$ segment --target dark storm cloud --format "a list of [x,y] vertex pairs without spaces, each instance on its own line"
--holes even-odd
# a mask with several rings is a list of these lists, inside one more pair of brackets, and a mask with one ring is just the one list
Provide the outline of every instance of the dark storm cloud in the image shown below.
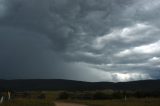
[[159,78],[160,48],[159,21],[160,12],[158,11],[160,7],[160,2],[156,0],[149,1],[145,0],[71,0],[0,0],[0,47],[1,51],[0,56],[0,63],[1,77],[6,78],[61,78],[94,81],[124,81],[154,78]]

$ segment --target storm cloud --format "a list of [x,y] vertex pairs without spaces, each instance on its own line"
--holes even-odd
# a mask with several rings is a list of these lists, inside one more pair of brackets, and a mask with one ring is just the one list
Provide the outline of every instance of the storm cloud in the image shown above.
[[0,0],[0,74],[0,78],[10,79],[33,78],[47,78],[70,79],[88,81],[125,81],[149,79],[160,79],[160,28],[160,11],[159,13],[160,5],[159,0],[81,0]]

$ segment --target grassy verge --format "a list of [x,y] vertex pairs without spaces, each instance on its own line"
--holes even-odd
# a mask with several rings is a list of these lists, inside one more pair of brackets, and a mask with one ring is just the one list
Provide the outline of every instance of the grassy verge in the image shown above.
[[142,99],[128,99],[127,101],[121,100],[70,100],[65,102],[72,102],[76,103],[85,104],[89,106],[160,106],[160,98],[156,99],[158,98],[146,98]]
[[15,99],[7,102],[3,102],[5,103],[0,104],[0,106],[55,106],[53,102],[53,101],[44,100],[32,99]]
[[[83,104],[85,104],[89,106],[160,106],[160,98],[131,98],[130,96],[125,102],[123,97],[123,99],[104,99],[100,100],[94,99],[82,99],[72,98],[71,99],[70,94],[68,99],[57,99],[59,96],[60,92],[58,91],[54,92],[50,91],[45,91],[47,92],[42,92],[45,94],[45,98],[41,99],[36,98],[42,93],[40,92],[31,92],[31,96],[29,100],[29,98],[22,98],[18,99],[18,98],[12,100],[8,102],[4,102],[3,104],[0,104],[0,106],[55,106],[54,103],[54,101],[67,102]],[[77,96],[79,94],[78,92]]]

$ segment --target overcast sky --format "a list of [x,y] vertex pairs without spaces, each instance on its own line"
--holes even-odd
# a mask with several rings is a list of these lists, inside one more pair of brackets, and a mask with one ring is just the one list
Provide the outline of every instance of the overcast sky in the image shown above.
[[160,4],[160,0],[0,0],[0,79],[27,79],[31,78],[33,79],[37,78],[48,79],[52,78],[61,79],[68,79],[88,81],[126,81],[150,79],[160,79]]

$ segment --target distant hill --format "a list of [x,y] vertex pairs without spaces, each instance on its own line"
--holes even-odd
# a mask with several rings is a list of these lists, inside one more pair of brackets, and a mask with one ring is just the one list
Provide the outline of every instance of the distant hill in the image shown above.
[[15,90],[19,91],[38,90],[102,90],[106,89],[121,90],[136,90],[151,91],[160,90],[160,80],[145,80],[141,81],[125,82],[120,82],[116,83],[110,82],[90,82],[76,81],[70,80],[52,79],[29,79],[27,80],[0,80],[0,90]]

